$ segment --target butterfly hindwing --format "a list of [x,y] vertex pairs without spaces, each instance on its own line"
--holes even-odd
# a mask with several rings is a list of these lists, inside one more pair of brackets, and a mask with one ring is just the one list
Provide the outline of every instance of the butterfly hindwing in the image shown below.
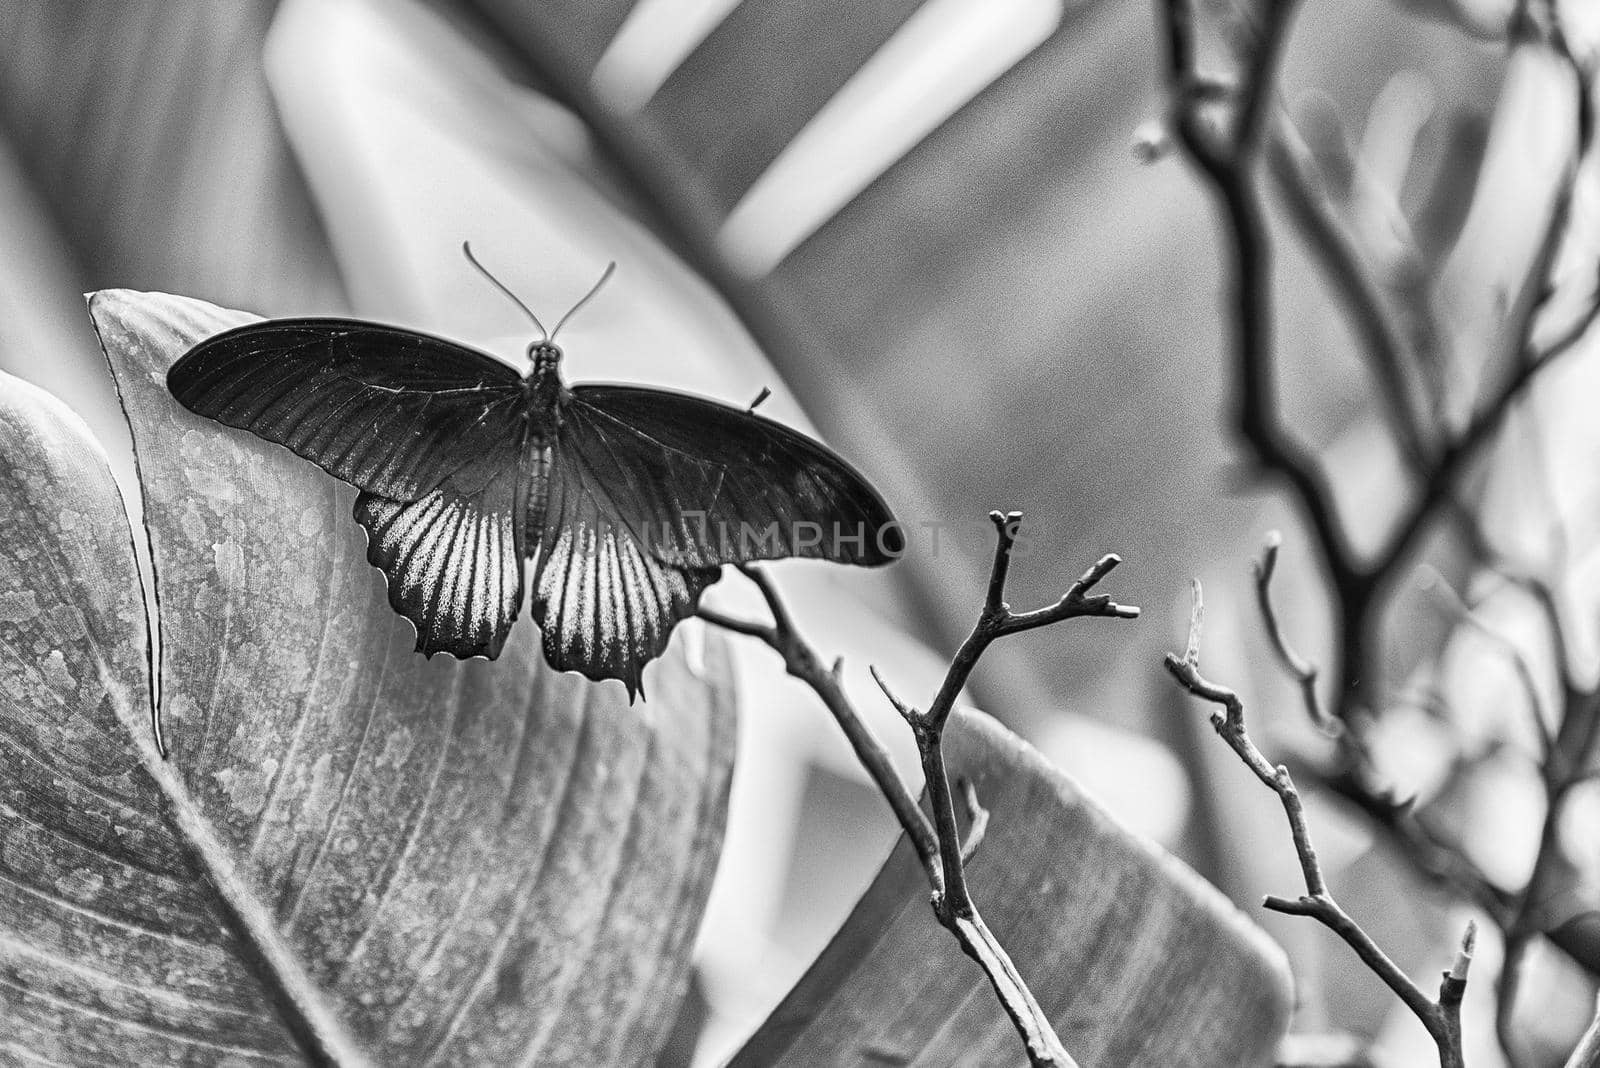
[[417,651],[430,655],[441,650],[462,659],[476,655],[494,658],[499,654],[520,609],[523,586],[523,522],[518,500],[518,476],[515,469],[466,494],[454,480],[448,480],[413,502],[397,501],[362,492],[357,497],[353,515],[369,533],[368,560],[386,574],[390,605],[417,626]]
[[866,480],[836,454],[794,430],[753,413],[694,396],[663,390],[611,385],[579,385],[564,397],[558,434],[560,462],[579,465],[583,481],[601,495],[599,509],[625,525],[662,563],[690,568],[799,556],[869,566],[887,563],[904,550],[903,536],[886,504]]
[[517,460],[525,417],[518,374],[493,358],[456,343],[394,327],[343,319],[282,319],[250,324],[212,337],[189,351],[168,371],[169,390],[188,409],[284,446],[359,489],[396,501],[415,501],[453,475],[468,493],[477,490]]
[[701,593],[721,576],[719,567],[674,567],[655,558],[625,522],[619,521],[610,488],[596,482],[581,458],[564,452],[564,442],[559,436],[545,469],[548,479],[533,584],[533,615],[541,627],[545,658],[557,669],[578,671],[592,679],[616,678],[628,687],[630,698],[641,691],[643,666],[664,652],[676,623],[694,613]]
[[781,424],[698,397],[647,388],[584,385],[562,395],[552,451],[532,466],[547,475],[544,485],[533,487],[528,500],[544,504],[539,524],[533,612],[543,631],[546,657],[558,668],[579,670],[591,678],[619,678],[636,693],[644,665],[662,653],[677,622],[694,613],[701,593],[719,578],[721,564],[793,556],[813,556],[866,565],[886,563],[902,546],[889,509],[861,476],[830,451]]

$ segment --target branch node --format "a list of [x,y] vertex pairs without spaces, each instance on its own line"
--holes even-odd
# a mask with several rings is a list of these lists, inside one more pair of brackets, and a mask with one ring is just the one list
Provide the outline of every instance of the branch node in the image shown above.
[[1263,900],[1263,907],[1271,911],[1292,915],[1305,916],[1313,916],[1317,913],[1319,904],[1316,898],[1305,896],[1293,899],[1289,899],[1273,895],[1267,895]]

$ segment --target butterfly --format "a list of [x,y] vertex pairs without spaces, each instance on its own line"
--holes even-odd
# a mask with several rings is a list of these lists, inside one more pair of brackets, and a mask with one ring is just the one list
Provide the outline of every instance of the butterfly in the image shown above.
[[524,599],[525,559],[532,561],[532,609],[548,664],[597,680],[620,679],[632,700],[641,693],[644,665],[662,654],[677,623],[691,614],[724,565],[797,556],[868,566],[885,565],[905,550],[903,532],[879,493],[849,464],[817,441],[754,412],[685,393],[627,385],[563,383],[555,335],[599,289],[613,269],[548,332],[528,307],[462,248],[468,260],[532,319],[542,337],[528,346],[526,372],[465,345],[399,327],[339,318],[270,319],[223,332],[193,346],[167,372],[168,390],[188,410],[283,446],[357,489],[353,516],[368,534],[367,558],[386,575],[390,605],[417,628],[417,652],[494,659],[502,649]]

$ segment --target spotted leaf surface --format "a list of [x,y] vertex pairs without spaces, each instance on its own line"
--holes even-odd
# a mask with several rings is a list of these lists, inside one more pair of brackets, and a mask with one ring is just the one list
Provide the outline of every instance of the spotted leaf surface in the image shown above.
[[0,639],[8,647],[0,681],[0,929],[0,1048],[64,1063],[640,1063],[652,1060],[682,993],[689,951],[720,844],[733,738],[723,647],[687,634],[663,661],[648,705],[543,667],[531,628],[494,663],[426,660],[412,652],[415,634],[391,609],[351,510],[355,493],[281,449],[183,412],[164,391],[164,368],[196,340],[249,318],[183,298],[109,291],[90,304],[133,430],[160,597],[160,674],[171,760],[161,762],[150,745],[145,631],[127,521],[96,448],[72,418],[38,392],[7,382],[1,392]]

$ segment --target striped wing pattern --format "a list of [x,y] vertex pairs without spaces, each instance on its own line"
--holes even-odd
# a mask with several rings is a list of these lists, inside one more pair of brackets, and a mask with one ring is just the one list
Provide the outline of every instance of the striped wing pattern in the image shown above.
[[368,561],[387,575],[390,606],[417,626],[417,650],[427,655],[443,651],[462,659],[473,656],[498,657],[520,609],[523,586],[523,527],[517,501],[517,470],[513,467],[474,493],[464,493],[450,480],[413,502],[397,501],[363,492],[357,498],[353,516],[369,532]]
[[542,629],[544,657],[559,670],[575,670],[592,679],[617,678],[625,684],[631,699],[641,694],[644,665],[662,654],[677,623],[695,612],[702,591],[720,578],[720,567],[675,567],[658,561],[629,526],[621,521],[608,487],[597,480],[582,454],[565,453],[558,443],[550,474],[544,520],[536,550],[537,563],[533,583],[533,614]]

